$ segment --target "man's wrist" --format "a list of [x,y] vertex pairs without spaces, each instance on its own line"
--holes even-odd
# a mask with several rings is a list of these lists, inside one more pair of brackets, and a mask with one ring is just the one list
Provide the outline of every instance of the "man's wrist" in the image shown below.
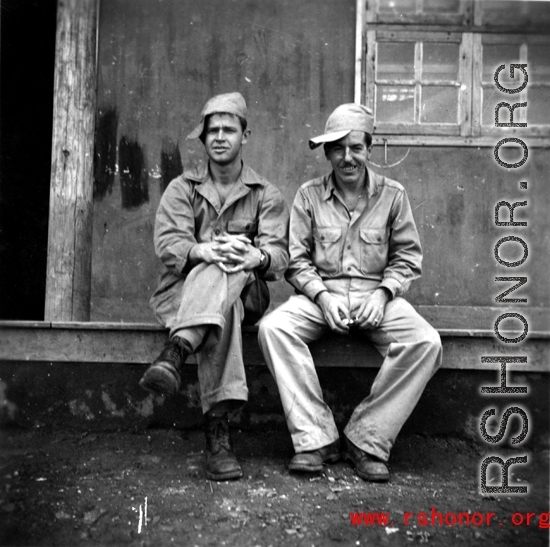
[[197,244],[193,245],[190,250],[189,253],[189,257],[190,261],[195,262],[203,261],[202,260],[202,253],[201,244],[197,243]]
[[393,295],[390,289],[386,288],[388,287],[381,286],[376,289],[379,290],[383,292],[386,296],[387,300],[388,301],[392,300],[393,296]]
[[314,303],[318,305],[320,305],[320,302],[323,297],[322,295],[327,294],[328,294],[328,290],[325,289],[316,294],[313,300]]
[[270,262],[270,257],[267,252],[263,251],[262,249],[258,249],[259,253],[260,253],[259,258],[259,263],[257,267],[256,265],[256,269],[260,272],[265,272],[269,268]]

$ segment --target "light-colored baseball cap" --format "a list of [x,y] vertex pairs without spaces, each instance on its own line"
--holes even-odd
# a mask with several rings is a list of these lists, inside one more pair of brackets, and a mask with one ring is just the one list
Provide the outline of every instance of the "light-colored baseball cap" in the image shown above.
[[202,110],[199,124],[195,128],[187,137],[189,139],[195,139],[200,137],[204,129],[204,123],[206,116],[216,113],[229,113],[246,119],[247,113],[247,108],[246,103],[242,95],[238,92],[232,92],[230,93],[216,95],[208,100]]
[[374,121],[372,111],[365,106],[353,103],[347,103],[337,107],[329,117],[326,123],[324,134],[310,139],[309,144],[311,149],[316,148],[322,144],[336,141],[344,137],[354,130],[372,134],[374,125]]

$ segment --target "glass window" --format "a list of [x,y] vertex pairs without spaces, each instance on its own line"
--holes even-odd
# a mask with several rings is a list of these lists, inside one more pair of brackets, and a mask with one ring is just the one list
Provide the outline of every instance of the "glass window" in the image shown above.
[[[495,109],[499,103],[527,103],[527,107],[516,107],[513,111],[513,122],[528,125],[508,128],[509,135],[534,137],[536,146],[548,146],[550,138],[550,2],[470,0],[370,0],[366,3],[367,51],[375,53],[366,57],[364,80],[366,84],[365,95],[367,103],[374,111],[375,123],[379,135],[394,135],[400,143],[410,140],[410,136],[426,136],[426,143],[437,145],[439,138],[454,139],[461,145],[489,145],[496,134],[502,134],[502,128],[495,127]],[[510,90],[518,89],[525,81],[521,69],[510,76],[510,64],[526,64],[529,77],[527,86],[516,94],[504,93],[497,88],[494,78],[497,67],[505,65],[498,75],[499,85]],[[501,107],[498,111],[498,123],[510,123],[511,108]]]
[[[494,84],[491,86],[484,87],[482,101],[482,125],[495,127],[495,108],[499,103],[504,102],[513,106],[513,104],[523,102],[519,95],[512,95],[499,91]],[[510,110],[506,107],[499,108],[499,123],[510,123]],[[513,118],[514,122],[519,123],[525,122],[525,108],[519,107],[514,110]]]
[[420,119],[420,123],[445,124],[458,124],[457,116],[458,112],[458,90],[454,87],[432,86],[427,86],[422,88],[421,114]]
[[414,123],[414,87],[394,86],[377,86],[376,109],[376,119],[379,122],[396,123],[403,123],[410,124]]
[[425,33],[410,33],[400,37],[402,41],[392,41],[393,34],[381,34],[377,47],[375,74],[375,97],[374,101],[375,121],[382,130],[398,132],[414,133],[417,127],[428,133],[441,134],[441,129],[450,126],[459,127],[459,106],[461,89],[459,81],[460,67],[460,52],[459,35],[454,37],[455,42],[450,41],[449,36],[440,34],[429,40]]
[[428,43],[423,44],[422,81],[438,81],[442,80],[451,81],[456,81],[458,78],[459,64],[459,44]]
[[528,70],[530,82],[535,83],[545,82],[546,83],[550,83],[550,44],[542,44],[540,45],[530,44],[528,51]]
[[423,0],[423,10],[427,13],[447,13],[456,14],[460,12],[460,0]]
[[502,70],[499,74],[499,81],[503,86],[510,87],[515,82],[523,82],[523,77],[520,73],[516,74],[517,78],[511,79],[509,73],[509,65],[512,63],[520,63],[520,48],[519,44],[483,44],[483,67],[482,78],[484,83],[489,83],[494,86],[494,75],[497,68],[503,64],[504,59],[506,62],[506,70]]
[[528,125],[533,125],[550,124],[550,87],[531,87],[528,91],[528,96],[527,121]]
[[416,9],[416,0],[380,0],[379,4],[379,8],[380,12],[385,13],[407,14],[415,13]]
[[414,43],[403,42],[405,43],[382,43],[378,44],[377,80],[414,80],[414,50],[415,44]]

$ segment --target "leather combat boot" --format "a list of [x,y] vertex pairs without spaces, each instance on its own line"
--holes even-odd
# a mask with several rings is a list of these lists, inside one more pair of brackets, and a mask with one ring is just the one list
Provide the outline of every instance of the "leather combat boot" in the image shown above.
[[174,395],[179,391],[181,383],[181,370],[189,354],[184,347],[182,339],[178,337],[175,337],[166,343],[160,354],[154,362],[147,369],[139,383],[141,387],[155,394],[162,395]]
[[289,470],[296,472],[319,472],[323,470],[325,463],[335,463],[340,457],[340,442],[338,440],[328,445],[315,450],[297,453],[295,455],[289,463]]
[[342,454],[344,459],[352,463],[356,470],[357,475],[365,481],[378,482],[385,482],[389,481],[390,476],[388,468],[384,462],[378,458],[364,451],[355,445],[346,437],[344,437],[344,447]]
[[208,479],[217,481],[240,478],[243,474],[242,469],[233,451],[229,428],[228,414],[226,413],[220,416],[213,415],[208,412],[205,417],[206,453],[206,475]]

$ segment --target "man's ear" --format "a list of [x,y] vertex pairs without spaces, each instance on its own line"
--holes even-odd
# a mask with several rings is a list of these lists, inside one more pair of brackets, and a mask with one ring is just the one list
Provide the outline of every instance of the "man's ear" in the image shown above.
[[243,133],[242,137],[241,142],[242,145],[246,144],[251,134],[251,130],[250,129],[246,129]]

